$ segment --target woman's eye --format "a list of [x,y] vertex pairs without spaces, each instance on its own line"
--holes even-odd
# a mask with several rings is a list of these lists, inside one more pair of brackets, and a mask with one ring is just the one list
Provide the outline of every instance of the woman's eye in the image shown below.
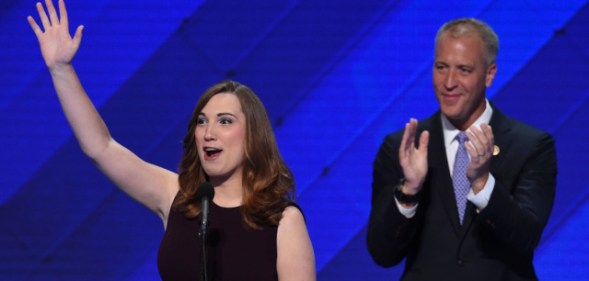
[[231,119],[227,118],[223,118],[219,120],[219,123],[225,125],[231,124],[234,122]]
[[202,117],[201,117],[199,118],[198,118],[196,122],[198,124],[196,125],[201,125],[206,124],[206,119]]

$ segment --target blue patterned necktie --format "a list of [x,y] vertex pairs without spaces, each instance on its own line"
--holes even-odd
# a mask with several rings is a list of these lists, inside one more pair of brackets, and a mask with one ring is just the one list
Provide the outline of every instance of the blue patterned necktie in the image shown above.
[[467,202],[467,195],[469,191],[470,187],[470,183],[466,176],[466,172],[469,164],[469,160],[468,153],[465,147],[464,142],[468,140],[467,136],[464,132],[460,132],[457,137],[459,144],[455,159],[452,178],[453,182],[455,195],[459,217],[460,224],[462,225],[464,217],[465,210]]

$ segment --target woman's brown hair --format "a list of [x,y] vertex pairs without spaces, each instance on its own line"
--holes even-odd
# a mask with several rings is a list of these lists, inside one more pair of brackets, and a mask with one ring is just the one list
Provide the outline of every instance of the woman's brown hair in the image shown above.
[[199,185],[208,180],[208,176],[204,172],[198,154],[194,133],[199,115],[204,107],[213,96],[222,93],[236,95],[241,105],[241,109],[246,118],[245,153],[243,163],[243,195],[241,211],[244,222],[251,228],[258,229],[266,225],[277,225],[282,215],[282,211],[288,206],[295,196],[294,178],[290,170],[280,155],[272,128],[264,106],[254,92],[244,85],[234,81],[223,81],[212,86],[201,96],[192,114],[186,135],[183,142],[183,152],[179,170],[180,193],[173,206],[176,210],[183,213],[187,218],[195,218],[200,212],[200,202],[195,199]]

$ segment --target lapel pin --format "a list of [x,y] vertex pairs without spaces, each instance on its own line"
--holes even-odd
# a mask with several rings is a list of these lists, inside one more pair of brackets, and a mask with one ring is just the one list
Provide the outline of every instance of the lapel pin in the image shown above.
[[493,150],[493,156],[495,156],[499,154],[500,152],[500,148],[496,145],[494,145]]

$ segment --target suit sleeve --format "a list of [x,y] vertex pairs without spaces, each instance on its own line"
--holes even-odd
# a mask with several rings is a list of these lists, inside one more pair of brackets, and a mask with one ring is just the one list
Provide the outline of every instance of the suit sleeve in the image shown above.
[[402,176],[402,170],[399,164],[398,156],[398,152],[400,137],[395,138],[391,136],[387,136],[381,146],[374,162],[373,172],[372,195],[372,207],[368,226],[367,237],[367,245],[369,252],[376,263],[385,267],[389,267],[400,263],[407,254],[408,247],[412,239],[415,235],[415,218],[408,219],[400,213],[394,199],[394,190],[397,186]]
[[501,174],[496,175],[496,183],[488,205],[479,215],[478,220],[484,228],[484,232],[505,245],[508,249],[512,249],[514,254],[522,254],[531,253],[538,244],[543,230],[546,225],[552,209],[555,193],[557,169],[557,163],[554,139],[549,134],[543,133],[541,135],[519,146],[509,158],[514,161],[524,161],[517,167],[510,167],[518,170],[513,175],[505,177]]

